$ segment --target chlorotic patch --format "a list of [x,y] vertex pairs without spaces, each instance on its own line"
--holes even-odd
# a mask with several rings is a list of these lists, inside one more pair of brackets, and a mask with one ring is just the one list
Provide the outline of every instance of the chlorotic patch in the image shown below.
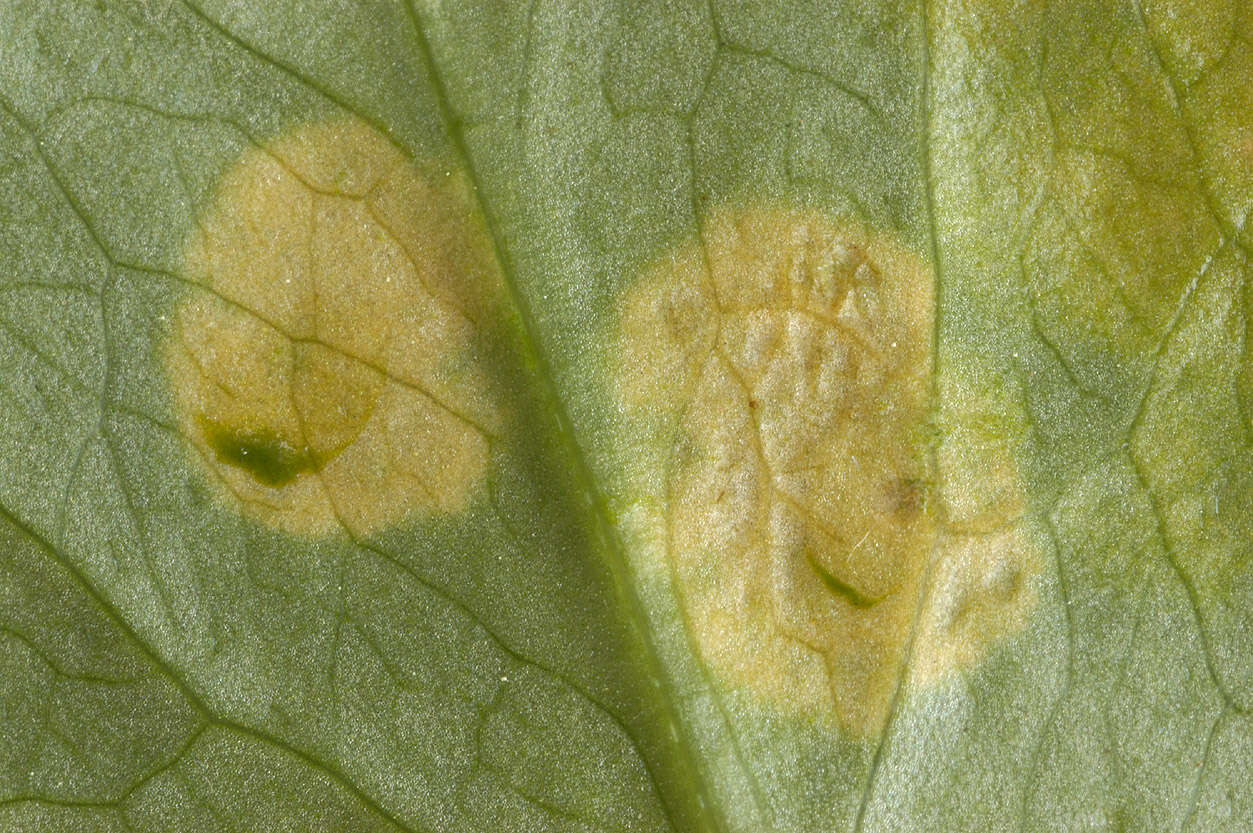
[[[664,444],[663,504],[653,519],[689,630],[702,659],[719,678],[799,714],[832,714],[847,730],[870,734],[882,727],[908,660],[916,680],[980,660],[990,643],[1025,615],[1029,594],[1027,541],[1013,523],[1022,502],[1005,502],[986,534],[960,532],[940,522],[944,472],[937,473],[931,425],[935,290],[933,273],[922,260],[886,237],[812,211],[755,209],[719,213],[706,223],[700,236],[655,265],[623,299],[616,370],[618,396],[629,417],[653,425],[644,432]],[[1000,492],[1016,494],[1016,479]]]
[[224,175],[186,250],[184,274],[192,288],[176,314],[166,361],[181,427],[226,498],[255,520],[292,533],[320,536],[341,528],[367,535],[412,515],[457,512],[465,508],[483,482],[499,418],[476,347],[479,320],[500,280],[460,176],[427,177],[379,132],[356,119],[306,126],[246,154]]

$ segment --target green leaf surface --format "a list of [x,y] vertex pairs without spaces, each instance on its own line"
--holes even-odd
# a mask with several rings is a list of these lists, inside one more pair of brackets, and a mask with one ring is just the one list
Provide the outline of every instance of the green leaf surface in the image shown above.
[[1253,815],[1253,365],[1248,354],[1253,194],[1253,8],[1234,0],[641,2],[0,0],[0,831],[1024,831],[1251,831]]

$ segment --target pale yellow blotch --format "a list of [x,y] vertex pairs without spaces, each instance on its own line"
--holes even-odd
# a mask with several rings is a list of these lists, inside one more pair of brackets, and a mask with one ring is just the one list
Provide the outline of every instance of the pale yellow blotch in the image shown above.
[[1019,610],[1028,575],[994,540],[943,530],[934,498],[937,488],[928,424],[930,420],[935,278],[922,260],[881,234],[807,210],[723,211],[706,224],[701,240],[684,246],[651,269],[624,299],[616,373],[618,397],[632,418],[654,424],[648,432],[667,444],[664,504],[656,522],[665,525],[664,549],[699,656],[719,677],[793,713],[832,716],[851,732],[872,733],[882,726],[914,639],[924,581],[934,561],[943,562],[946,593],[961,595],[952,619],[962,631],[950,639],[938,624],[920,643],[930,680],[947,668],[975,663],[1005,628],[1006,609]]
[[[943,522],[910,663],[911,679],[920,684],[930,683],[951,670],[974,667],[997,641],[1021,629],[1038,600],[1036,581],[1044,566],[1037,534],[1025,517],[1026,501],[1015,462],[1017,445],[1028,428],[1023,410],[1005,389],[979,388],[961,374],[950,374],[941,393],[947,403],[947,425],[937,453],[938,504]],[[972,361],[953,352],[955,364]]]
[[979,534],[942,536],[938,560],[929,583],[930,595],[925,605],[910,666],[911,679],[925,685],[955,669],[972,667],[982,660],[996,640],[1022,628],[1037,599],[1034,580],[1041,567],[1038,548],[1021,522],[1013,522],[996,531]]
[[364,536],[413,515],[461,512],[483,484],[492,438],[501,420],[476,353],[475,333],[499,281],[460,176],[426,177],[377,131],[357,120],[306,126],[246,155],[224,175],[186,250],[184,276],[197,286],[178,310],[166,359],[181,427],[224,494],[250,516],[270,526],[302,535],[324,535],[342,527]]

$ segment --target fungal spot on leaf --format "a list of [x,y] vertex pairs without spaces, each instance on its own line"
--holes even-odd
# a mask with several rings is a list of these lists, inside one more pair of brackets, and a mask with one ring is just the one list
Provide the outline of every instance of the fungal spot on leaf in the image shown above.
[[277,487],[289,483],[302,473],[315,469],[311,454],[305,449],[298,449],[286,440],[271,432],[266,432],[243,435],[215,425],[206,425],[205,430],[207,442],[213,449],[218,461],[248,470],[255,478],[266,486]]
[[[752,210],[716,214],[695,240],[654,266],[624,298],[616,372],[618,399],[659,448],[665,480],[657,535],[697,652],[718,678],[796,714],[828,714],[855,734],[881,729],[911,646],[929,566],[966,535],[945,533],[938,517],[931,422],[935,277],[920,259],[885,237],[811,211]],[[986,594],[979,584],[994,569],[1013,572],[971,543],[966,573],[952,575],[953,589],[974,576],[980,600],[971,621],[990,622],[1015,579],[996,574]],[[974,632],[968,652],[950,650],[942,639],[919,644],[932,671],[978,660],[1001,630],[992,627],[987,638]]]
[[460,178],[426,175],[380,134],[357,120],[307,126],[247,153],[222,179],[186,250],[184,275],[194,287],[176,314],[166,361],[182,428],[224,493],[250,516],[288,532],[323,535],[343,526],[358,534],[370,533],[415,514],[461,511],[481,485],[499,418],[476,349],[476,334],[500,280]]

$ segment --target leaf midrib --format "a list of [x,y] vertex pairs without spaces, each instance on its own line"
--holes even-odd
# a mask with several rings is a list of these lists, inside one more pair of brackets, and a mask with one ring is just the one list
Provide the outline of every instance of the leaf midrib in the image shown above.
[[[590,508],[596,537],[607,556],[605,561],[613,581],[615,594],[639,639],[641,651],[648,665],[647,675],[654,684],[644,690],[669,692],[670,686],[651,638],[642,602],[630,577],[625,548],[611,519],[607,499],[595,480],[585,453],[575,436],[569,411],[557,389],[551,365],[545,353],[532,310],[520,288],[508,251],[490,206],[461,125],[452,104],[431,44],[412,0],[405,0],[405,8],[410,20],[419,57],[428,74],[443,125],[468,178],[508,294],[521,326],[522,348],[539,385],[544,411],[551,415],[551,427],[572,467],[573,479]],[[671,753],[680,761],[704,829],[716,832],[726,827],[717,816],[707,787],[695,773],[699,771],[687,746],[680,740],[679,717],[672,697],[662,696],[656,698],[672,729],[668,743]],[[669,825],[677,830],[672,810],[645,752],[640,748],[641,760]]]

